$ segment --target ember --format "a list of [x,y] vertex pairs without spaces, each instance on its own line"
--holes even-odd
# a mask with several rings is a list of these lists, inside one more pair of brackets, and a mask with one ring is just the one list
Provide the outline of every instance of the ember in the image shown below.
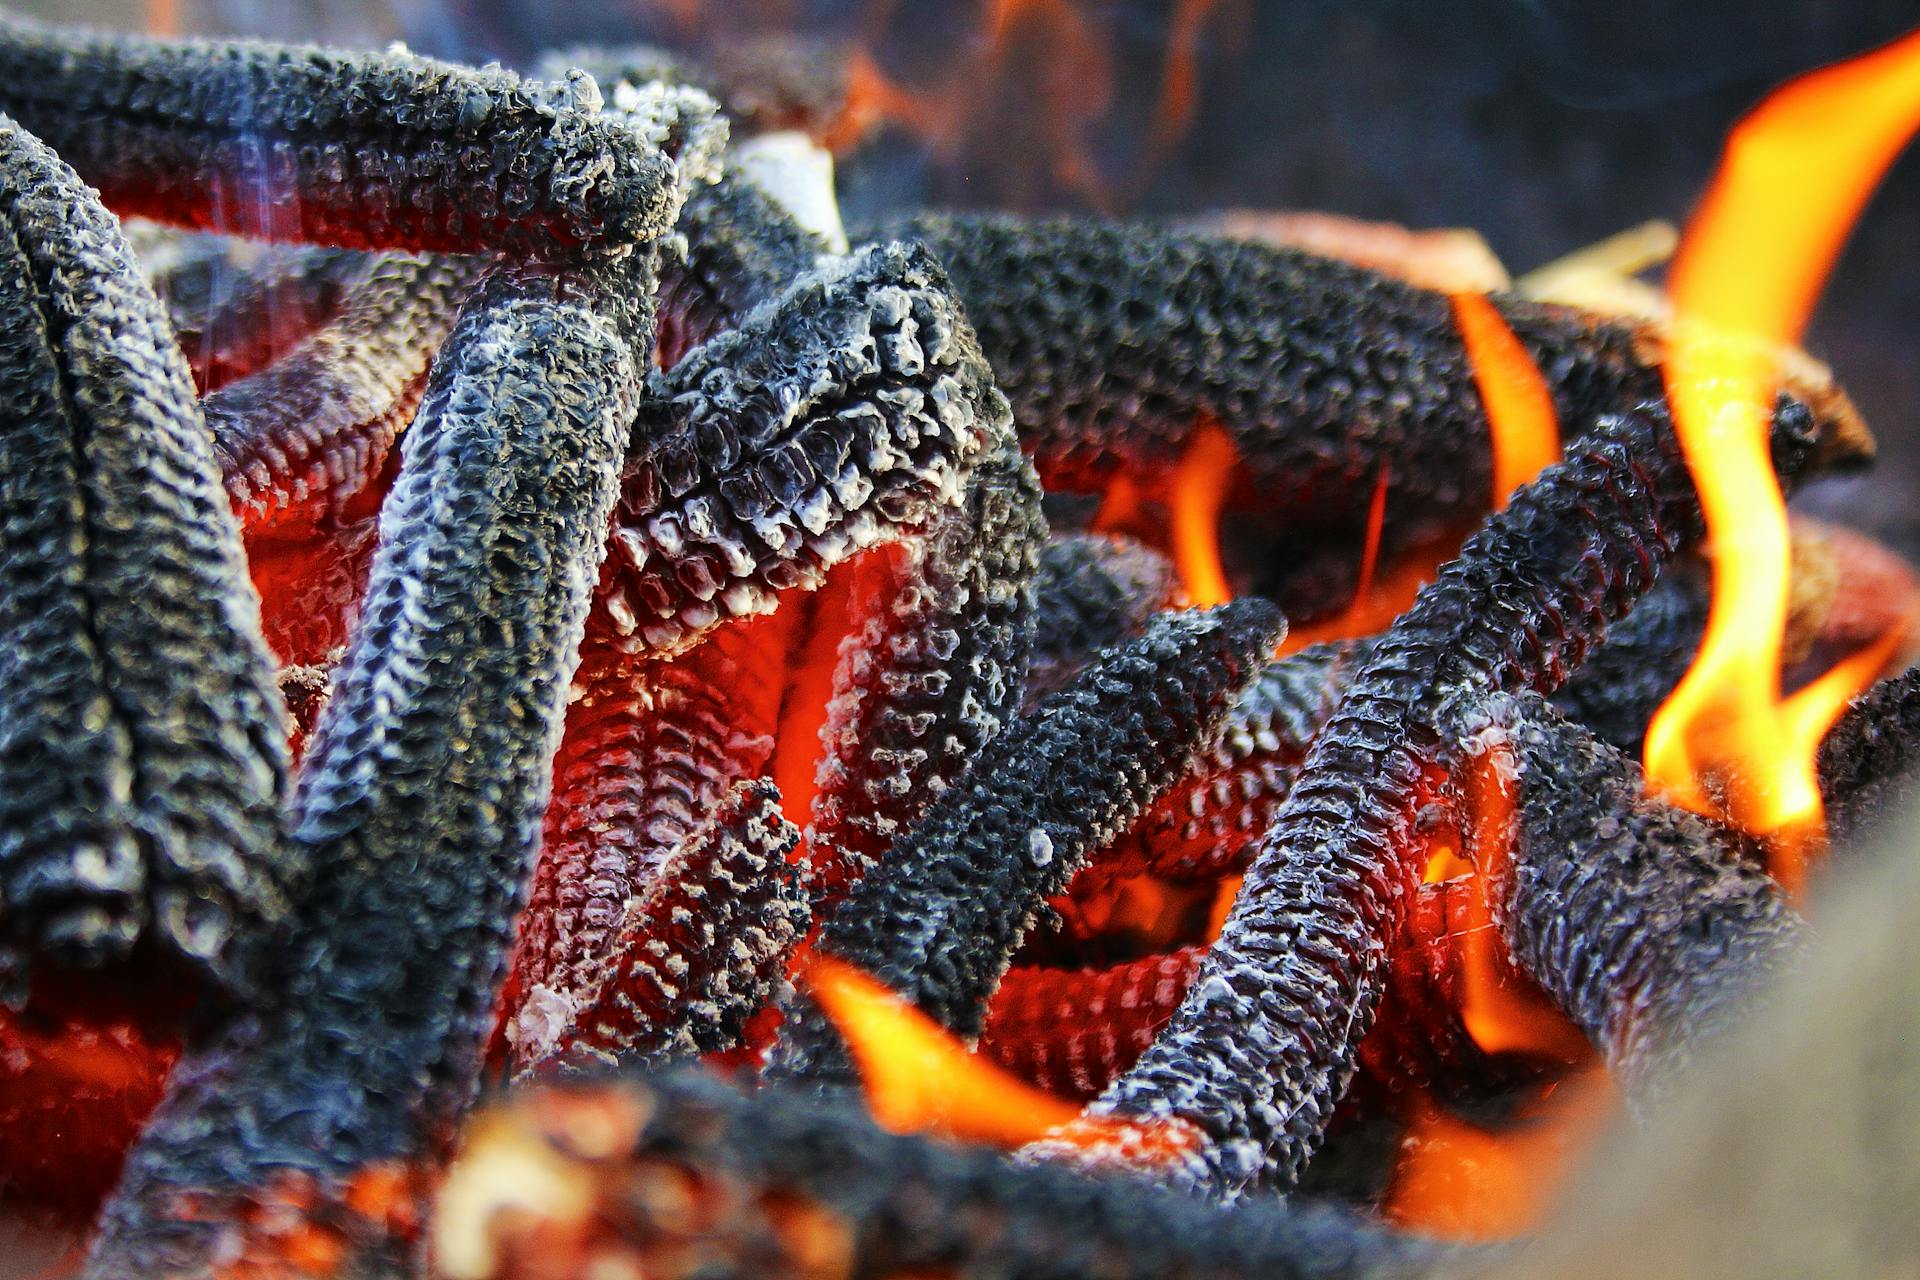
[[[1783,508],[1796,485],[1872,459],[1859,411],[1798,342],[1818,281],[1875,180],[1911,131],[1920,36],[1789,85],[1745,123],[1675,259],[1673,299],[1630,275],[1674,250],[1656,223],[1510,284],[1485,242],[1314,215],[1235,213],[1184,224],[906,210],[846,235],[830,180],[878,130],[902,128],[950,155],[1049,43],[1036,145],[1062,185],[1103,208],[1126,187],[1089,142],[1118,76],[1101,22],[1073,0],[987,4],[977,50],[935,85],[897,81],[867,49],[720,43],[702,60],[635,46],[549,52],[533,77],[414,56],[71,32],[0,15],[0,1185],[7,1209],[71,1232],[85,1277],[1139,1276],[1420,1276],[1490,1269],[1543,1223],[1600,1128],[1661,1119],[1745,1017],[1816,946],[1802,879],[1821,811],[1844,858],[1920,793],[1919,578],[1892,550]],[[1140,165],[1160,165],[1193,123],[1200,46],[1239,6],[1179,0]],[[1823,182],[1795,148],[1839,115],[1861,128]]]

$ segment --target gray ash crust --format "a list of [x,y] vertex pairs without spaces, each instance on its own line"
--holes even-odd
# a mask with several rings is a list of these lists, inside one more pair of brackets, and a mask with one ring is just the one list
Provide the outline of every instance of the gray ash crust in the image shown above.
[[1912,668],[1897,676],[1882,681],[1856,699],[1820,745],[1818,775],[1826,806],[1830,838],[1837,849],[1852,848],[1886,829],[1886,824],[1910,808],[1909,802],[1920,790],[1920,668]]
[[384,253],[374,258],[342,297],[338,314],[293,350],[256,372],[206,395],[203,403],[230,500],[247,525],[258,525],[297,511],[312,517],[334,516],[380,474],[393,444],[418,405],[432,360],[451,332],[462,301],[488,268],[487,259]]
[[662,872],[628,910],[618,939],[605,958],[605,976],[569,1036],[569,1060],[670,1063],[737,1048],[748,1021],[786,987],[786,968],[812,922],[811,904],[799,871],[787,858],[799,843],[799,831],[780,814],[778,791],[769,782],[739,782],[723,799],[707,825],[670,854]]
[[[1414,824],[1436,774],[1443,737],[1437,717],[1445,703],[1483,693],[1554,690],[1655,579],[1661,567],[1702,533],[1696,495],[1664,412],[1652,406],[1600,421],[1504,511],[1493,515],[1381,640],[1308,754],[1299,780],[1262,839],[1233,912],[1185,1002],[1155,1044],[1091,1109],[1147,1120],[1178,1116],[1198,1126],[1210,1141],[1171,1176],[1228,1198],[1263,1185],[1289,1186],[1309,1159],[1355,1069],[1355,1048],[1373,1022],[1390,942],[1417,877]],[[1837,448],[1804,407],[1784,400],[1772,424],[1775,469],[1789,483]]]
[[[1159,469],[1174,460],[1202,414],[1219,421],[1234,441],[1263,519],[1293,524],[1341,519],[1366,505],[1383,464],[1392,476],[1390,527],[1411,538],[1484,514],[1490,499],[1491,453],[1485,416],[1447,295],[1309,254],[1223,238],[1084,219],[1027,220],[999,215],[922,215],[883,224],[873,235],[924,242],[948,269],[1043,476],[1085,484],[1124,470]],[[1636,332],[1565,309],[1499,298],[1495,303],[1547,377],[1562,423],[1583,423],[1661,396],[1659,375],[1635,354]]]
[[552,79],[568,68],[585,69],[605,88],[622,81],[635,84],[659,82],[696,88],[715,96],[730,119],[754,133],[796,128],[817,135],[840,114],[846,103],[848,46],[787,34],[774,38],[752,36],[713,44],[700,57],[646,44],[568,46],[543,54],[538,63],[539,73]]
[[783,1274],[771,1211],[813,1206],[847,1228],[852,1275],[936,1272],[972,1280],[1157,1280],[1172,1275],[1194,1280],[1379,1280],[1468,1272],[1501,1256],[1497,1251],[1450,1245],[1385,1228],[1332,1206],[1250,1202],[1225,1211],[1131,1178],[1084,1179],[1057,1169],[1013,1167],[992,1152],[883,1133],[856,1104],[783,1087],[742,1094],[705,1076],[678,1073],[564,1082],[548,1088],[589,1100],[608,1090],[647,1118],[629,1144],[607,1154],[572,1153],[564,1134],[552,1130],[546,1139],[593,1178],[599,1221],[614,1249],[627,1244],[644,1259],[660,1241],[644,1189],[651,1173],[716,1189],[740,1214],[700,1240],[719,1277]]
[[144,264],[154,258],[149,278],[170,319],[197,386],[203,394],[255,372],[295,347],[336,314],[345,293],[366,268],[366,256],[352,251],[301,246],[277,246],[237,256],[235,242],[224,236],[151,228],[165,239],[151,256],[136,243]]
[[652,380],[633,429],[607,574],[607,602],[630,646],[666,655],[686,649],[721,621],[769,611],[779,591],[821,583],[832,564],[926,524],[962,502],[965,472],[1006,416],[1006,407],[937,265],[923,249],[884,244],[823,265]]
[[1064,686],[1093,656],[1140,633],[1151,615],[1166,605],[1177,582],[1171,562],[1158,551],[1128,538],[1070,532],[1052,537],[1041,550],[1035,578],[1036,606],[1034,652],[1025,697],[1027,704]]
[[14,122],[0,115],[0,574],[0,989],[17,1004],[35,979],[126,966],[110,990],[145,975],[172,1003],[209,989],[222,1005],[250,996],[258,979],[246,943],[282,921],[306,860],[285,845],[279,811],[288,777],[284,714],[235,522],[227,506],[190,376],[159,302],[140,274],[118,224],[66,164]]
[[[1073,874],[1175,778],[1188,756],[1218,733],[1233,695],[1256,671],[1285,628],[1271,604],[1252,597],[1214,610],[1160,614],[1139,639],[1109,651],[1065,688],[1013,723],[981,751],[969,770],[824,920],[817,950],[859,968],[962,1036],[978,1034],[989,998],[1048,896],[1060,892]],[[816,1008],[796,999],[770,1061],[775,1077],[846,1081],[847,1063],[837,1038]]]
[[497,68],[474,70],[398,52],[354,53],[244,41],[175,41],[61,30],[9,15],[0,20],[0,104],[68,160],[116,211],[209,229],[355,248],[400,248],[441,252],[503,252],[518,257],[564,258],[584,246],[633,244],[668,231],[677,210],[675,160],[600,104],[590,80],[545,85]]
[[1643,1115],[1667,1095],[1704,1045],[1730,1027],[1801,955],[1809,932],[1748,838],[1649,794],[1637,762],[1563,718],[1536,694],[1500,694],[1454,709],[1449,727],[1457,779],[1461,762],[1477,756],[1496,772],[1515,805],[1510,820],[1491,833],[1507,847],[1481,850],[1468,838],[1468,854],[1481,868],[1495,868],[1493,917],[1511,957],[1590,1038],[1631,1106]]
[[292,844],[317,869],[275,954],[274,999],[188,1053],[105,1213],[86,1274],[106,1278],[161,1266],[195,1274],[247,1232],[247,1206],[270,1206],[287,1179],[309,1179],[321,1204],[369,1162],[437,1159],[472,1096],[516,914],[534,854],[565,702],[641,382],[645,334],[631,289],[645,280],[644,261],[610,282],[605,266],[562,272],[502,266],[471,298],[433,372],[382,518],[382,537],[359,626],[311,745],[292,811]]

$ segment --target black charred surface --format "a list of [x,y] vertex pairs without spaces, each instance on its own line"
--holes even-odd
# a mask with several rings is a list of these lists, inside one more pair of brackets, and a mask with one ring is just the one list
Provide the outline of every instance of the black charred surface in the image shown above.
[[292,349],[337,313],[344,294],[365,269],[366,257],[351,251],[280,245],[236,262],[232,242],[222,237],[175,232],[189,243],[151,279],[168,313],[199,390],[204,393],[251,374]]
[[1206,880],[1243,869],[1252,843],[1263,833],[1295,783],[1308,749],[1339,705],[1348,684],[1371,653],[1370,641],[1338,641],[1317,645],[1270,663],[1233,703],[1218,742],[1195,756],[1185,776],[1102,854],[1090,871],[1096,874],[1150,874],[1177,881]]
[[808,896],[788,858],[798,843],[800,833],[780,815],[777,790],[768,782],[738,783],[713,816],[711,825],[676,850],[645,896],[630,907],[620,940],[606,960],[606,976],[593,1001],[580,1013],[570,1045],[576,1051],[619,1060],[672,1061],[735,1048],[748,1022],[784,987],[786,969],[812,918]]
[[654,379],[635,423],[608,565],[608,607],[631,644],[665,654],[684,650],[722,620],[767,612],[781,590],[820,583],[832,564],[921,527],[961,502],[965,471],[1008,412],[936,263],[921,249],[889,244],[828,263]]
[[590,81],[544,85],[498,69],[472,70],[396,52],[364,54],[246,42],[169,41],[58,30],[9,16],[0,22],[0,107],[40,135],[121,213],[258,236],[348,247],[555,256],[588,244],[627,245],[667,231],[676,209],[674,161],[650,140],[604,111]]
[[290,353],[257,372],[208,395],[204,403],[229,497],[244,521],[255,525],[294,508],[316,516],[332,515],[378,475],[392,445],[417,406],[431,362],[452,328],[461,302],[487,267],[484,259],[383,254],[347,292],[338,316]]
[[1028,702],[1062,687],[1091,659],[1105,649],[1138,635],[1151,615],[1167,604],[1176,580],[1171,561],[1150,547],[1128,539],[1091,534],[1072,534],[1053,537],[1041,551],[1035,579],[1036,613],[1034,653],[1026,689]]
[[1560,716],[1535,694],[1501,695],[1458,709],[1449,725],[1460,762],[1477,755],[1492,768],[1513,801],[1512,819],[1489,833],[1505,848],[1479,848],[1469,835],[1469,855],[1482,869],[1493,868],[1493,915],[1513,959],[1593,1041],[1629,1102],[1642,1110],[1665,1094],[1703,1043],[1732,1024],[1753,998],[1799,955],[1807,930],[1777,883],[1764,871],[1752,843],[1719,825],[1648,794],[1637,763]]
[[[1109,651],[1060,692],[1043,701],[990,743],[956,785],[826,919],[817,949],[861,969],[963,1036],[979,1033],[989,998],[1047,896],[1059,893],[1084,863],[1173,781],[1186,759],[1216,736],[1236,691],[1252,677],[1285,630],[1278,612],[1264,600],[1249,598],[1218,609],[1159,614],[1139,639]],[[773,1058],[778,1073],[800,1077],[833,1074],[845,1065],[836,1038],[817,1010],[796,1002]]]
[[[293,843],[318,869],[293,934],[276,948],[275,1000],[187,1056],[106,1212],[87,1274],[105,1279],[161,1268],[199,1275],[288,1176],[306,1176],[323,1202],[368,1162],[435,1158],[472,1094],[518,907],[537,843],[551,763],[641,377],[626,298],[651,294],[645,255],[613,280],[605,270],[550,274],[503,267],[471,299],[433,373],[382,517],[382,539],[358,630],[315,734],[293,808]],[[614,296],[613,320],[596,305]]]
[[903,557],[883,589],[882,599],[836,667],[809,832],[816,895],[824,902],[837,901],[849,884],[867,873],[960,777],[1018,710],[1031,655],[1035,608],[1032,583],[1040,547],[1046,536],[1039,483],[1002,412],[991,422],[993,444],[968,471],[961,505],[943,510],[905,544]]
[[1711,595],[1710,574],[1703,560],[1683,558],[1609,631],[1605,642],[1554,696],[1555,706],[1587,727],[1601,740],[1634,756],[1640,753],[1648,722],[1690,666],[1704,632]]
[[[923,240],[947,268],[1013,409],[1023,441],[1049,482],[1096,483],[1116,470],[1156,470],[1177,457],[1198,420],[1210,416],[1230,433],[1262,515],[1275,520],[1340,520],[1364,509],[1383,465],[1391,472],[1391,514],[1396,527],[1442,528],[1486,511],[1491,499],[1491,450],[1487,424],[1448,296],[1328,259],[1241,241],[1089,220],[1026,221],[1007,217],[926,215],[884,227],[885,237]],[[1659,376],[1635,355],[1635,332],[1570,311],[1508,299],[1496,303],[1546,375],[1563,423],[1582,423],[1660,396]]]
[[249,989],[242,939],[281,921],[303,860],[284,849],[279,813],[288,774],[283,711],[241,548],[185,362],[114,218],[50,149],[0,115],[0,904],[0,989],[17,1002],[36,973],[100,969],[142,953],[224,988]]
[[[781,1088],[744,1096],[709,1078],[683,1074],[617,1081],[568,1082],[535,1092],[517,1124],[593,1182],[594,1255],[618,1258],[651,1275],[650,1263],[686,1257],[689,1245],[723,1277],[815,1274],[806,1262],[821,1233],[848,1241],[847,1275],[941,1274],[961,1280],[1184,1280],[1390,1278],[1429,1274],[1469,1260],[1472,1252],[1375,1226],[1331,1207],[1261,1203],[1221,1210],[1129,1178],[1083,1179],[1057,1169],[1013,1167],[991,1152],[884,1133],[857,1106]],[[659,1217],[659,1186],[696,1187],[727,1208],[688,1237],[681,1222]],[[603,1155],[596,1136],[577,1146],[566,1134],[598,1135],[590,1117],[609,1112],[645,1116],[629,1143]],[[535,1272],[506,1265],[493,1280],[531,1280]],[[538,1249],[515,1256],[551,1258]]]
[[685,258],[667,263],[661,295],[663,359],[670,366],[681,353],[736,323],[747,311],[778,294],[813,267],[827,247],[800,227],[785,209],[753,183],[731,171],[691,193],[678,226],[686,245]]
[[[1170,1177],[1231,1196],[1264,1183],[1291,1184],[1305,1165],[1353,1074],[1356,1046],[1373,1023],[1388,953],[1425,860],[1415,822],[1439,780],[1440,712],[1447,701],[1501,691],[1552,691],[1676,553],[1702,533],[1698,502],[1676,440],[1661,410],[1649,408],[1601,420],[1552,467],[1487,522],[1379,642],[1308,754],[1297,782],[1259,846],[1233,910],[1184,1004],[1137,1065],[1094,1104],[1094,1111],[1150,1119],[1178,1116],[1200,1127],[1210,1141]],[[1834,446],[1802,406],[1784,401],[1772,424],[1775,468],[1789,483]]]
[[1853,848],[1884,823],[1905,811],[1905,803],[1920,790],[1920,667],[1881,682],[1855,701],[1823,742],[1818,759],[1820,785],[1827,808],[1829,836],[1837,849]]

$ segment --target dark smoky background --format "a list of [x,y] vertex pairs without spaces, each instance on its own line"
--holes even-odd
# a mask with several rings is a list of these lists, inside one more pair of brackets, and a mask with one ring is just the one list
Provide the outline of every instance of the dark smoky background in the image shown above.
[[[643,40],[696,51],[751,39],[792,37],[862,49],[891,82],[936,107],[940,122],[891,127],[842,169],[842,197],[851,220],[910,205],[1083,210],[1151,216],[1233,206],[1322,210],[1417,225],[1477,228],[1515,274],[1651,217],[1683,220],[1711,172],[1726,129],[1771,86],[1796,72],[1879,44],[1920,23],[1915,0],[1273,0],[344,0],[267,4],[236,0],[39,0],[29,11],[108,24],[370,44],[397,39],[435,56],[524,64],[543,49],[574,42]],[[1920,553],[1920,364],[1919,159],[1899,163],[1844,254],[1808,343],[1834,366],[1883,440],[1884,462],[1870,478],[1826,483],[1806,501]]]

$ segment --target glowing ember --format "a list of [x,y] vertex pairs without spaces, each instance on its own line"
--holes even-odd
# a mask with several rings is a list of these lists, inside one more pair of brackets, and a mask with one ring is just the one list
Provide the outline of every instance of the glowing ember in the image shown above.
[[1504,508],[1513,490],[1528,482],[1560,457],[1559,429],[1551,390],[1523,345],[1483,294],[1464,292],[1452,294],[1454,313],[1489,421],[1493,458],[1493,502],[1495,509]]
[[1649,775],[1693,808],[1716,809],[1709,782],[1725,788],[1728,814],[1748,830],[1774,835],[1775,871],[1790,889],[1801,886],[1804,852],[1819,843],[1823,813],[1813,765],[1823,717],[1791,713],[1779,694],[1781,639],[1787,616],[1789,547],[1784,502],[1768,456],[1764,426],[1782,349],[1796,343],[1837,251],[1878,179],[1920,122],[1920,33],[1884,49],[1795,80],[1764,102],[1731,134],[1719,174],[1687,232],[1671,277],[1677,320],[1669,343],[1666,376],[1675,423],[1700,490],[1713,552],[1716,585],[1709,626],[1694,666],[1648,727],[1645,756]]

